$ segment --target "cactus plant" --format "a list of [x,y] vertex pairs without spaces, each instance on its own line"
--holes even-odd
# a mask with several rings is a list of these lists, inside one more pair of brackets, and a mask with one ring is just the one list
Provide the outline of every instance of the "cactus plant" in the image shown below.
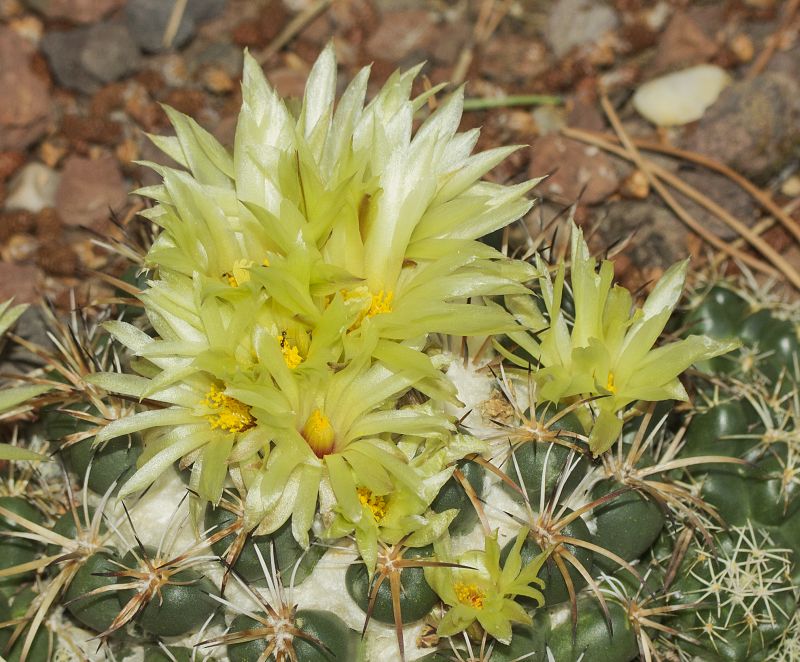
[[[296,115],[269,86],[253,58],[245,57],[242,109],[232,152],[190,118],[169,109],[176,136],[152,138],[178,167],[151,165],[164,182],[138,192],[153,201],[143,220],[160,229],[146,251],[120,249],[136,263],[127,281],[115,281],[130,297],[62,320],[51,314],[55,350],[18,339],[44,363],[0,392],[0,422],[14,435],[0,449],[5,479],[0,484],[0,654],[10,659],[227,659],[236,661],[531,660],[626,662],[635,659],[788,660],[798,648],[800,473],[797,312],[726,283],[697,288],[681,308],[687,262],[670,267],[643,302],[613,281],[613,263],[593,257],[580,229],[570,223],[570,258],[557,260],[550,249],[516,260],[478,240],[525,215],[536,179],[509,187],[480,180],[515,147],[472,154],[478,132],[458,133],[463,91],[435,102],[439,87],[411,97],[416,70],[394,74],[366,106],[367,69],[358,74],[336,103],[336,60],[331,46],[318,59]],[[11,327],[21,308],[0,305],[0,332]]]

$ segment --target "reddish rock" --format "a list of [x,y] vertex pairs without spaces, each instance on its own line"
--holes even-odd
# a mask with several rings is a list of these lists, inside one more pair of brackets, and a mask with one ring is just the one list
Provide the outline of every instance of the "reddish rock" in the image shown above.
[[6,152],[0,152],[0,182],[4,182],[16,172],[25,162],[25,153],[18,151],[10,151]]
[[13,297],[15,303],[34,303],[38,298],[38,292],[39,270],[33,266],[0,261],[0,300],[4,301]]
[[395,61],[399,61],[418,51],[428,52],[433,42],[436,34],[434,18],[432,14],[425,10],[402,10],[385,13],[379,26],[371,35],[366,44],[366,51],[372,57]]
[[26,0],[26,4],[48,18],[55,19],[65,19],[77,23],[91,23],[97,21],[111,11],[124,5],[126,0]]
[[[551,65],[547,56],[547,49],[544,43],[521,35],[508,34],[499,39],[493,39],[486,43],[480,54],[480,72],[489,79],[502,83],[517,83],[530,80],[545,72]],[[442,41],[446,41],[450,38],[443,34]]]
[[55,237],[60,237],[63,229],[63,224],[58,214],[54,208],[45,208],[38,213],[35,218],[35,227],[36,235],[42,239],[53,241]]
[[552,134],[541,137],[533,144],[531,159],[528,170],[530,177],[539,177],[551,172],[550,176],[538,186],[536,190],[547,196],[563,202],[573,202],[579,198],[584,204],[595,204],[601,202],[619,187],[620,178],[612,160],[604,153],[594,147]]
[[66,115],[62,122],[62,131],[66,137],[75,142],[84,142],[108,145],[115,145],[121,140],[123,129],[120,123],[98,116],[85,117],[77,115]]
[[35,74],[30,65],[30,60],[33,47],[30,43],[9,29],[0,27],[0,87],[3,91],[3,100],[0,104],[0,150],[23,150],[42,136],[46,129],[50,111],[49,97],[46,84]]
[[693,20],[684,13],[678,12],[671,19],[659,42],[652,68],[655,74],[709,62],[717,50],[716,44],[706,36],[705,31]]
[[31,232],[35,226],[35,217],[33,213],[26,210],[14,210],[8,211],[0,212],[0,244],[12,236],[16,234]]
[[166,104],[181,112],[196,118],[199,113],[206,105],[206,97],[201,91],[188,89],[178,89],[170,92],[164,100]]
[[59,187],[56,196],[56,207],[60,217],[68,225],[101,228],[108,219],[111,212],[119,210],[126,203],[127,191],[118,164],[114,158],[106,156],[93,160],[72,156],[66,160]]
[[231,36],[234,42],[239,46],[253,48],[263,48],[279,34],[290,18],[290,14],[280,1],[263,8],[257,19],[246,19],[237,24],[232,31]]
[[36,256],[36,263],[43,269],[46,274],[54,276],[69,277],[76,275],[80,267],[80,263],[77,254],[69,245],[62,242],[48,241],[41,244],[38,248]]

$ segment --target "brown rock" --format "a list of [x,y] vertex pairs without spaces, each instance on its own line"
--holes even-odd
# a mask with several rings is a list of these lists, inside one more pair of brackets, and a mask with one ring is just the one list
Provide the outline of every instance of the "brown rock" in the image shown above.
[[196,117],[206,104],[206,97],[201,91],[188,89],[178,89],[170,92],[164,100],[166,104],[185,114]]
[[25,0],[26,4],[48,18],[53,19],[65,19],[78,23],[91,23],[97,21],[110,12],[124,5],[126,0]]
[[0,152],[0,182],[4,182],[16,172],[25,162],[25,153],[18,151],[9,151],[5,152]]
[[290,18],[290,14],[281,2],[273,2],[262,10],[256,19],[246,19],[237,24],[232,31],[231,36],[234,42],[240,47],[263,48],[275,38],[281,31]]
[[34,303],[38,298],[38,285],[40,273],[38,269],[31,265],[24,265],[0,261],[0,300],[4,301],[13,297],[15,303]]
[[41,244],[36,255],[36,262],[43,269],[46,274],[54,276],[69,277],[76,275],[80,267],[78,256],[71,247],[60,242],[47,241]]
[[124,97],[125,83],[111,83],[100,89],[92,98],[90,106],[91,114],[101,117],[107,116],[112,112],[121,108],[124,106]]
[[62,122],[62,130],[66,137],[75,142],[84,142],[108,145],[116,145],[122,137],[122,125],[117,122],[95,115],[87,117],[76,115],[66,115]]
[[61,219],[68,225],[101,228],[109,218],[109,214],[125,205],[127,193],[116,159],[106,156],[93,160],[72,156],[66,160],[60,184],[56,196],[56,206]]
[[371,57],[399,61],[416,52],[426,52],[432,44],[435,34],[435,26],[434,17],[430,12],[420,9],[405,10],[386,12],[383,16],[380,24],[367,41],[366,50]]
[[59,237],[63,229],[63,224],[58,214],[54,208],[45,208],[36,215],[35,222],[35,228],[37,236],[41,238],[53,241],[54,237]]
[[707,62],[712,58],[717,49],[716,43],[710,40],[696,22],[681,12],[677,12],[670,21],[659,42],[657,52],[652,65],[652,73],[656,74]]
[[34,214],[26,210],[13,210],[0,213],[0,242],[3,242],[15,234],[31,232],[35,226],[35,219]]
[[601,202],[618,188],[620,181],[619,176],[612,160],[597,148],[553,134],[541,137],[533,144],[531,159],[528,170],[530,177],[539,177],[551,171],[551,176],[540,184],[537,190],[549,197],[565,202],[572,202],[578,199],[587,204],[595,204]]
[[[500,39],[493,39],[488,42],[483,49],[480,56],[480,72],[487,77],[501,83],[510,83],[527,81],[536,77],[548,69],[550,65],[547,56],[547,49],[544,43],[519,35],[509,34]],[[446,41],[449,37],[443,36],[441,41]]]
[[707,154],[725,163],[747,177],[761,182],[778,172],[788,163],[800,155],[800,87],[795,80],[781,74],[766,72],[749,81],[741,81],[725,89],[692,130],[683,140],[683,144],[691,150]]
[[49,98],[46,84],[34,73],[30,65],[30,56],[33,48],[31,44],[7,28],[0,27],[0,87],[3,91],[3,100],[0,104],[0,150],[23,150],[38,139],[45,132],[50,112]]

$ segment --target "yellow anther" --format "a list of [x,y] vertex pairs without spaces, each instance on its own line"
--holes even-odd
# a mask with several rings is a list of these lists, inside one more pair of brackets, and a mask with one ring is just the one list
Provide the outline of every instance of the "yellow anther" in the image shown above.
[[350,331],[357,329],[366,318],[371,318],[377,315],[391,312],[393,309],[392,305],[394,295],[393,291],[380,290],[377,294],[372,294],[366,286],[360,286],[349,290],[341,290],[342,294],[345,301],[360,300],[363,302],[357,318],[349,328]]
[[204,415],[212,429],[219,429],[229,432],[237,433],[252,428],[255,424],[255,420],[250,413],[250,407],[239,401],[224,394],[222,390],[216,386],[212,386],[200,404],[213,411]]
[[287,338],[286,332],[282,332],[277,338],[279,340],[283,357],[286,364],[290,369],[294,369],[304,360],[296,346],[291,345]]
[[478,609],[482,609],[484,604],[485,594],[483,591],[473,584],[467,584],[459,582],[453,586],[456,597],[460,603]]
[[237,287],[250,280],[250,276],[249,269],[253,266],[254,262],[246,259],[241,259],[234,262],[231,271],[223,273],[223,275],[227,280],[231,287]]
[[383,496],[373,494],[370,490],[364,487],[358,487],[357,491],[359,499],[362,505],[367,507],[371,512],[375,520],[379,522],[385,517],[387,509],[387,499]]
[[607,379],[606,390],[613,394],[617,393],[617,389],[615,385],[615,377],[613,373],[609,371]]
[[309,416],[302,430],[301,434],[317,457],[323,457],[333,451],[335,439],[335,432],[328,418],[323,414],[321,410],[317,409]]
[[387,313],[392,311],[393,292],[381,290],[378,294],[373,294],[371,300],[369,309],[365,317],[373,317],[379,314]]

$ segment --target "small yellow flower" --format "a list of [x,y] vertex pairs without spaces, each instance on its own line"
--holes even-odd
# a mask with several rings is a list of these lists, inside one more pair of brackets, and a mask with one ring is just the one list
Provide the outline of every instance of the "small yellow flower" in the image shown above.
[[484,591],[479,588],[474,584],[468,584],[461,582],[457,582],[453,587],[456,597],[460,603],[476,609],[482,609],[486,595]]

